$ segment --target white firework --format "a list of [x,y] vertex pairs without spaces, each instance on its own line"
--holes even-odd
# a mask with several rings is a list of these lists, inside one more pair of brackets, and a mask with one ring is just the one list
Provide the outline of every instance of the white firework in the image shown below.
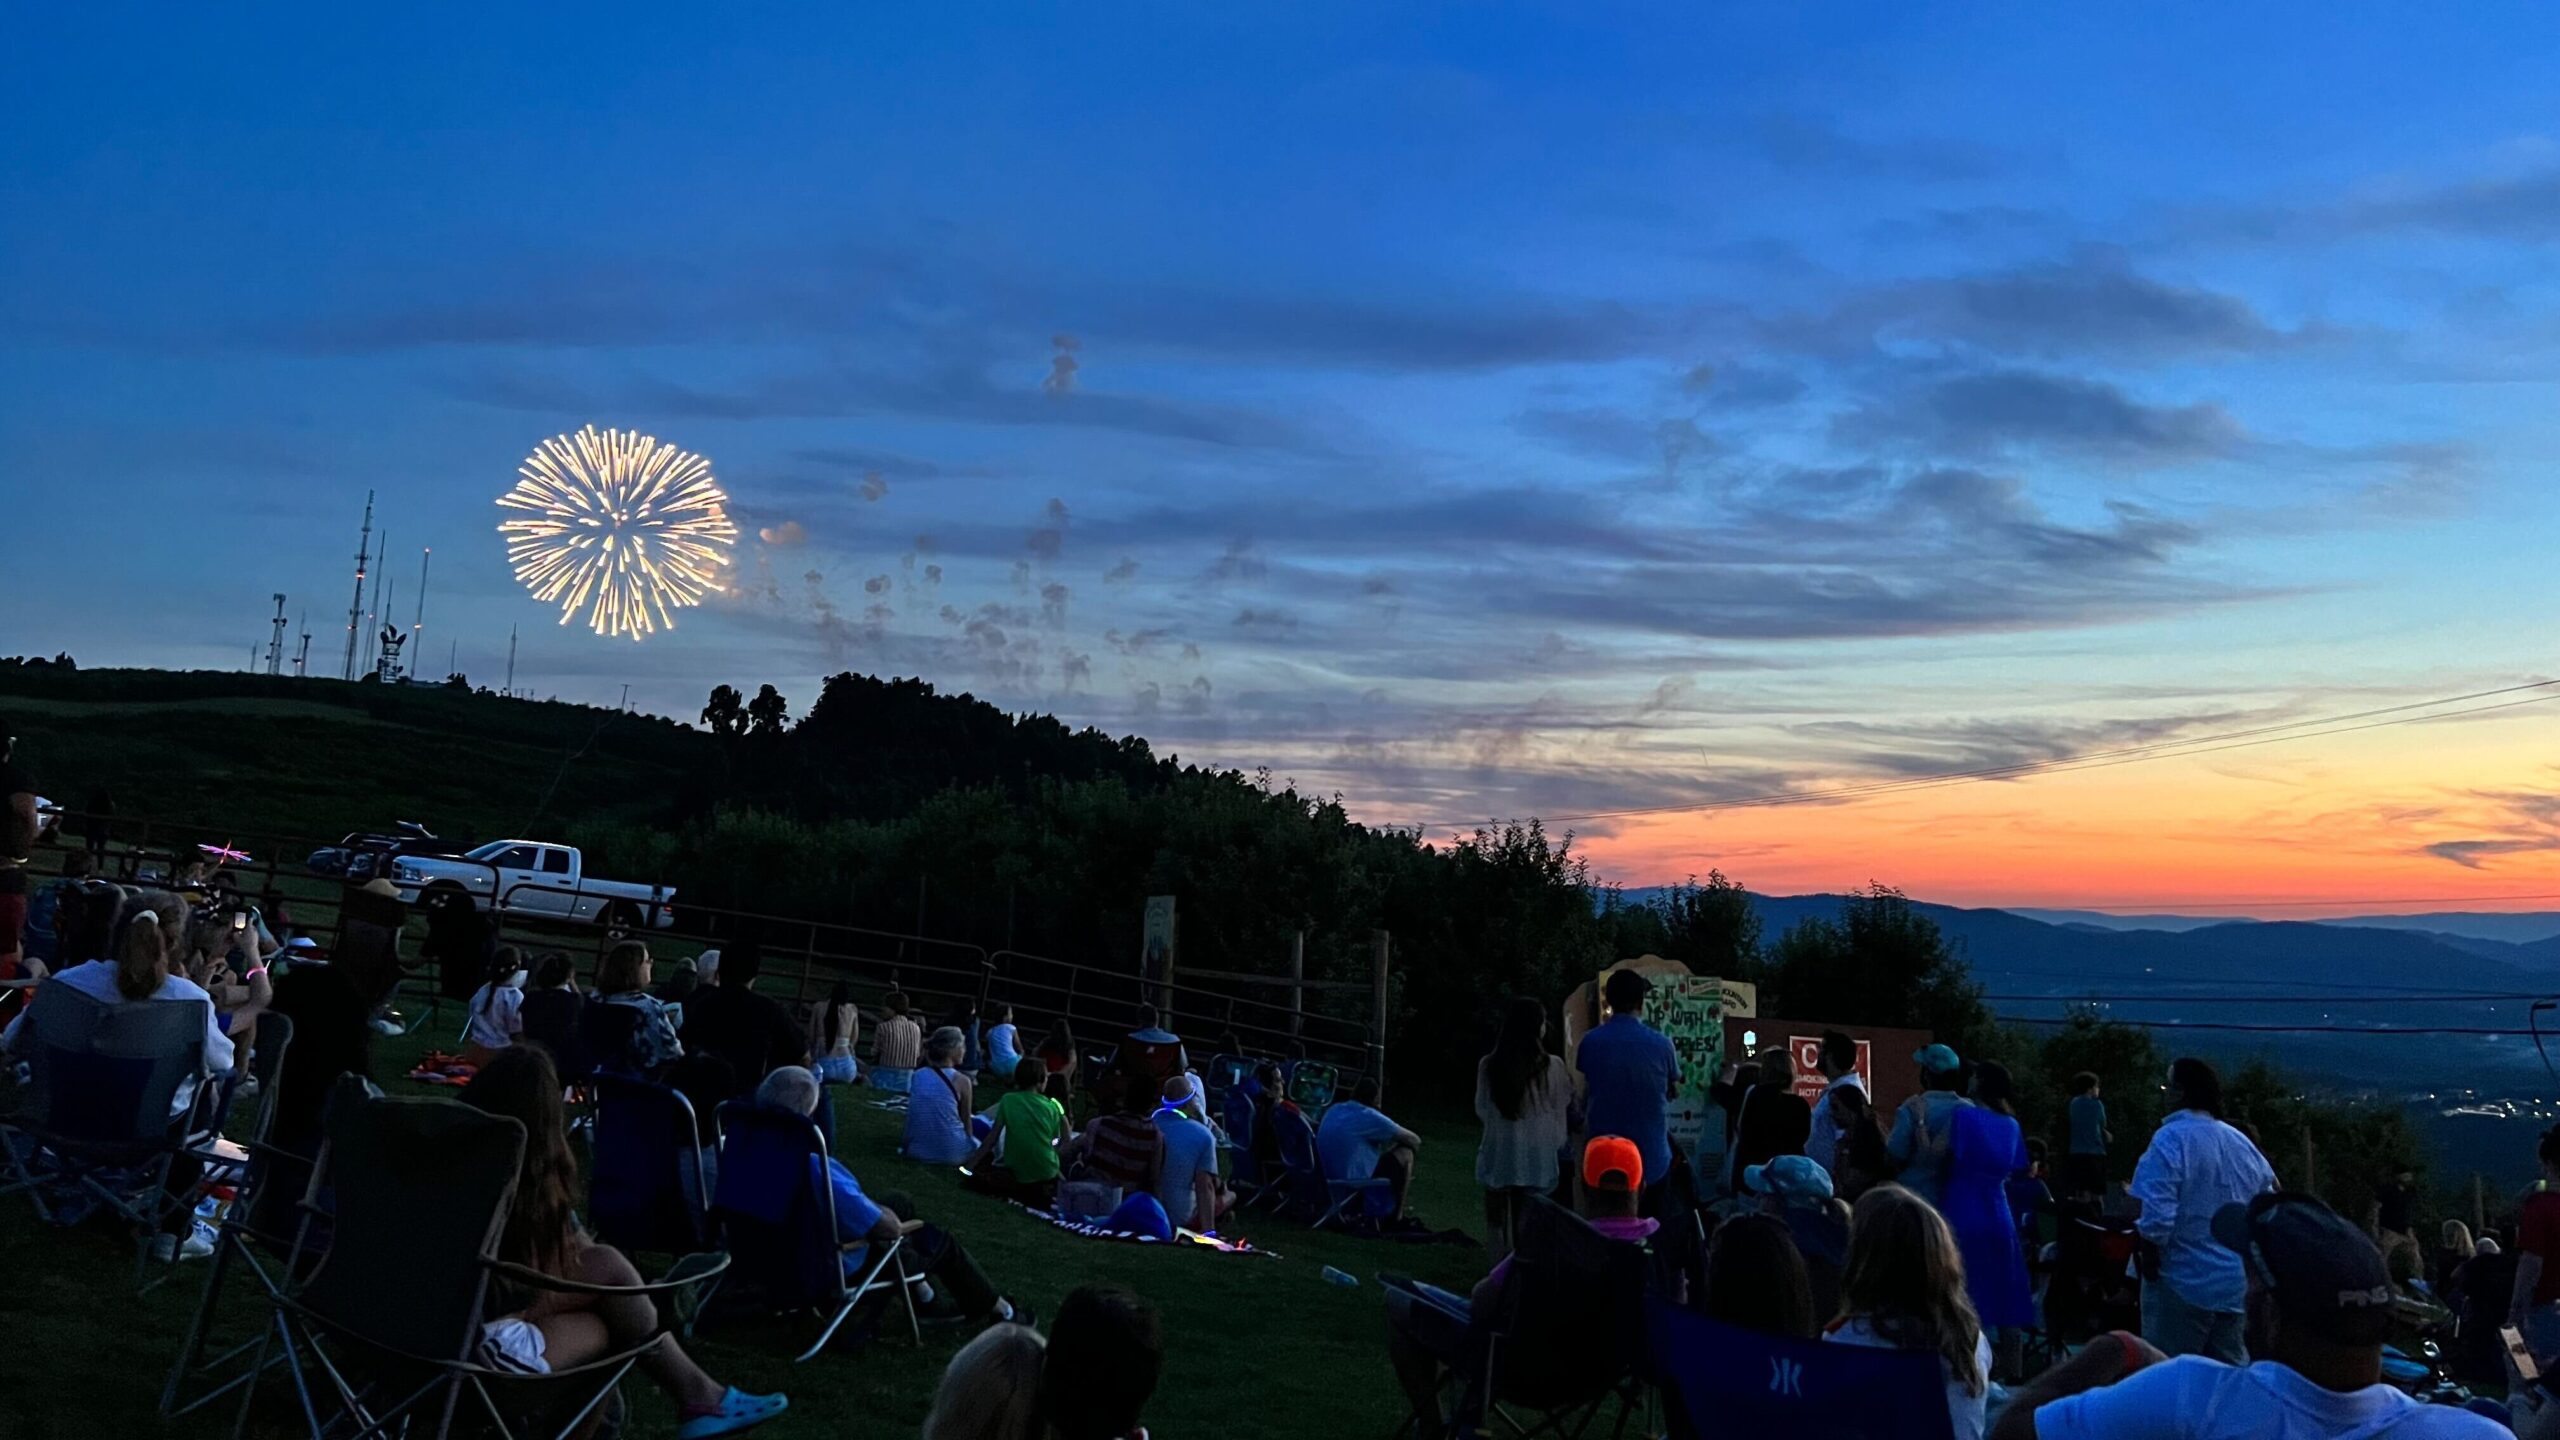
[[500,524],[517,577],[536,601],[560,604],[563,626],[584,610],[592,630],[603,636],[627,635],[635,641],[674,623],[671,611],[696,605],[719,589],[738,531],[726,512],[726,499],[705,458],[635,431],[590,427],[544,441],[519,467],[519,481],[497,504],[526,514]]

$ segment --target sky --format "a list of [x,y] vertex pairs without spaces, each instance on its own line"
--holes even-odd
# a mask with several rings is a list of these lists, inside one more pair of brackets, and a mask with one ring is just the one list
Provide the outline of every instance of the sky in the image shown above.
[[[698,7],[59,7],[21,15],[0,66],[0,497],[14,554],[0,653],[71,651],[85,664],[242,668],[280,591],[312,632],[312,672],[338,675],[366,492],[408,624],[422,547],[435,550],[418,668],[498,684],[513,627],[519,689],[691,717],[712,684],[774,684],[801,706],[838,670],[908,675],[1343,799],[1356,818],[1447,834],[1492,819],[1547,816],[1608,879],[1647,885],[1718,869],[1773,893],[1887,883],[1954,904],[2535,907],[2560,894],[2560,703],[2291,739],[2277,727],[2550,679],[2560,212],[2555,21],[2536,7],[1845,5]],[[709,458],[742,532],[720,592],[641,644],[563,626],[511,576],[494,502],[543,439],[588,425],[634,428]],[[2087,758],[2247,732],[2282,742],[1846,798],[1881,781]]]

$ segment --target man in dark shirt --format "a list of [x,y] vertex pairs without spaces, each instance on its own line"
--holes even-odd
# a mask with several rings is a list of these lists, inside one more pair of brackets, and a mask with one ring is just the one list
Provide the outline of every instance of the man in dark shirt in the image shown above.
[[716,975],[718,984],[698,988],[686,1002],[681,1037],[688,1053],[719,1057],[732,1068],[737,1093],[749,1093],[770,1071],[785,1065],[804,1065],[808,1062],[806,1034],[782,1003],[751,991],[761,971],[761,945],[747,940],[723,951]]
[[15,738],[4,718],[0,720],[0,980],[24,979],[28,974],[22,948],[22,935],[27,917],[30,891],[28,867],[38,830],[35,781],[14,758]]

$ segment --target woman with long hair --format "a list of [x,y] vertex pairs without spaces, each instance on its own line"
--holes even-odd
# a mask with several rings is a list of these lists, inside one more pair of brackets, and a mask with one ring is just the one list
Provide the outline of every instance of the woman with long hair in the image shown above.
[[524,955],[518,947],[510,944],[495,947],[486,981],[471,997],[467,1009],[465,1062],[476,1067],[485,1064],[496,1052],[510,1047],[524,1030],[521,1015],[527,976]]
[[860,1029],[859,1014],[849,982],[838,979],[833,985],[829,998],[819,1016],[818,1034],[813,1037],[812,1053],[819,1057],[817,1068],[822,1080],[831,1084],[854,1084],[859,1078],[859,1067],[855,1054]]
[[1496,1259],[1510,1251],[1513,1223],[1524,1197],[1552,1192],[1558,1183],[1560,1156],[1567,1139],[1566,1108],[1573,1092],[1562,1059],[1546,1049],[1547,1013],[1535,998],[1515,997],[1505,1004],[1501,1029],[1493,1049],[1479,1061],[1474,1106],[1484,1130],[1476,1165],[1477,1179],[1484,1188],[1488,1244]]
[[1983,1440],[1990,1387],[1991,1348],[1966,1293],[1963,1261],[1954,1236],[1939,1212],[1914,1192],[1894,1183],[1872,1187],[1853,1207],[1849,1256],[1842,1277],[1842,1314],[1830,1327],[1825,1339],[1835,1343],[1936,1353],[1946,1379],[1946,1399],[1955,1440]]
[[1810,1340],[1819,1329],[1806,1263],[1783,1221],[1763,1213],[1730,1219],[1716,1230],[1707,1258],[1701,1308],[1710,1317],[1751,1331]]
[[1861,1087],[1839,1086],[1831,1092],[1832,1118],[1839,1135],[1832,1157],[1811,1157],[1831,1168],[1835,1197],[1851,1204],[1868,1189],[1891,1177],[1894,1168],[1880,1121],[1870,1096]]
[[[579,1226],[574,1212],[581,1187],[577,1160],[570,1146],[560,1075],[543,1047],[527,1045],[500,1050],[460,1091],[460,1100],[489,1114],[512,1117],[524,1125],[526,1136],[521,1167],[499,1244],[499,1258],[578,1285],[625,1288],[644,1283],[631,1262],[616,1249],[595,1243]],[[521,1308],[484,1325],[483,1352],[491,1364],[532,1374],[569,1369],[644,1340],[661,1330],[656,1306],[648,1295],[543,1290],[529,1294]],[[639,1363],[679,1410],[678,1440],[704,1440],[749,1429],[784,1412],[784,1395],[750,1395],[716,1382],[668,1336],[650,1350]]]
[[598,966],[595,983],[596,1005],[590,1008],[585,1039],[590,1059],[597,1068],[655,1079],[685,1053],[673,1015],[648,989],[654,971],[649,950],[642,940],[624,940],[611,947]]

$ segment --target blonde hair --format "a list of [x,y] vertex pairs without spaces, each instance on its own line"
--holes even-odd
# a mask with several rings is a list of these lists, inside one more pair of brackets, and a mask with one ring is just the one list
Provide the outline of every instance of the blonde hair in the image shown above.
[[2458,1219],[2448,1219],[2443,1222],[2440,1233],[2442,1247],[2460,1258],[2469,1259],[2477,1252],[2471,1232],[2465,1222]]
[[1935,1208],[1908,1188],[1886,1182],[1865,1192],[1853,1207],[1850,1245],[1841,1280],[1842,1316],[1863,1318],[1877,1337],[1897,1349],[1935,1350],[1968,1395],[1984,1394],[1986,1379],[1978,1365],[1981,1327],[1966,1290],[1962,1258],[1951,1229]]
[[1042,1428],[1039,1418],[1040,1382],[1045,1343],[1039,1333],[1026,1325],[1005,1323],[986,1329],[954,1356],[941,1379],[922,1431],[923,1440],[1033,1440]]

